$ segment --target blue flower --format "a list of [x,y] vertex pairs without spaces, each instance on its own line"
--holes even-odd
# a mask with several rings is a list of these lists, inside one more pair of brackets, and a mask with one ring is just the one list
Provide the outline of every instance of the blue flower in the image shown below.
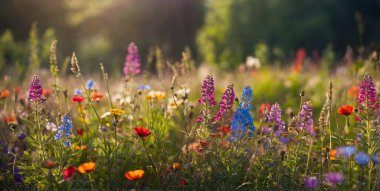
[[68,137],[71,135],[71,129],[73,125],[72,126],[72,121],[69,115],[70,114],[66,114],[63,120],[63,125],[65,133],[65,136]]
[[375,165],[379,164],[379,157],[378,157],[375,155],[373,155],[372,158],[372,160],[374,164]]
[[368,155],[362,152],[355,155],[355,160],[357,164],[361,166],[365,166],[368,165],[370,158]]
[[150,85],[146,85],[142,84],[138,86],[137,89],[138,90],[142,91],[147,90],[151,90],[151,86]]
[[94,81],[92,80],[88,80],[86,84],[86,88],[89,89],[94,89]]
[[71,145],[71,140],[65,140],[63,144],[64,144],[65,147],[70,147]]
[[75,95],[82,95],[83,93],[83,91],[79,89],[75,89],[74,92]]
[[255,127],[253,123],[253,118],[250,113],[250,108],[251,110],[252,106],[250,103],[252,99],[252,91],[251,87],[247,86],[246,86],[243,91],[242,98],[238,108],[237,109],[234,114],[231,126],[232,127],[233,135],[232,139],[234,140],[238,137],[242,137],[247,130],[251,131],[250,132],[250,136],[255,131]]
[[58,127],[57,132],[55,135],[54,140],[57,141],[61,139],[64,129],[64,128],[62,125]]
[[[64,117],[63,122],[62,120],[62,125],[59,126],[56,134],[55,135],[54,140],[57,141],[61,139],[63,135],[68,138],[69,137],[70,137],[72,133],[71,130],[73,126],[72,121],[68,113]],[[69,140],[65,140],[64,143],[65,146],[69,145],[69,146],[71,145],[71,141]]]
[[355,155],[356,149],[356,148],[351,146],[347,146],[345,147],[344,148],[344,155],[347,157],[349,157],[353,155],[354,153]]
[[241,101],[239,105],[239,107],[245,108],[248,109],[252,109],[252,104],[250,103],[252,100],[252,94],[253,96],[252,90],[250,86],[245,86],[243,90],[242,95]]

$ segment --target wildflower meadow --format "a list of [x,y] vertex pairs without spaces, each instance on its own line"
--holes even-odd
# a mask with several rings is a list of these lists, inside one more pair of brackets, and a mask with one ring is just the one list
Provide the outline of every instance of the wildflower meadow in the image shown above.
[[37,70],[22,81],[13,76],[4,75],[1,84],[1,174],[0,185],[3,190],[379,190],[379,106],[378,102],[379,80],[379,62],[376,51],[367,58],[357,58],[353,63],[344,63],[331,72],[319,67],[304,66],[297,61],[290,67],[266,67],[240,70],[226,74],[216,69],[196,69],[190,53],[185,51],[182,60],[162,71],[163,77],[143,74],[137,44],[129,44],[124,67],[119,69],[124,76],[108,76],[106,63],[99,63],[99,73],[91,75],[82,75],[80,56],[73,53],[66,71],[62,72],[62,62],[56,57],[57,41],[52,41],[50,52],[50,70]]
[[380,0],[129,0],[0,0],[0,191],[273,191],[380,191]]

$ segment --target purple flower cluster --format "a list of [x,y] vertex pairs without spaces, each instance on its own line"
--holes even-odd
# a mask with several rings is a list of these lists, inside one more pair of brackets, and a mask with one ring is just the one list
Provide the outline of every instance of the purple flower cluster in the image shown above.
[[373,108],[377,109],[378,108],[377,99],[376,89],[371,76],[367,74],[361,83],[359,91],[358,100],[358,104],[365,107]]
[[38,75],[37,75],[33,76],[33,77],[29,87],[29,95],[28,100],[31,102],[38,102],[42,100],[42,94],[43,90],[41,85],[40,80]]
[[126,77],[127,77],[130,75],[136,75],[140,74],[141,71],[140,66],[140,61],[138,53],[138,47],[132,42],[131,44],[130,42],[128,49],[128,53],[126,56],[124,68],[123,70]]
[[214,116],[213,121],[214,123],[220,120],[225,114],[227,112],[232,108],[234,102],[235,96],[234,88],[233,84],[231,84],[227,86],[227,88],[224,93],[221,100],[219,105],[219,109],[218,113]]
[[335,172],[331,172],[327,174],[326,173],[325,179],[327,183],[327,184],[331,185],[335,185],[340,184],[343,182],[344,178],[343,174],[341,173]]
[[318,180],[316,176],[307,176],[304,181],[305,185],[308,189],[314,190],[318,185]]
[[285,127],[285,123],[283,120],[282,122],[281,115],[282,117],[280,105],[277,103],[274,104],[274,106],[273,104],[269,113],[269,121],[273,127],[274,135],[275,137],[279,137],[280,136],[283,131],[284,133]]
[[299,130],[303,130],[307,131],[310,135],[315,136],[316,134],[315,130],[313,126],[312,109],[312,107],[310,101],[303,103],[300,113],[298,115],[297,127]]
[[201,97],[198,101],[199,104],[208,104],[211,106],[215,106],[216,103],[214,97],[214,80],[212,76],[213,75],[207,75],[207,76],[203,81],[202,86]]

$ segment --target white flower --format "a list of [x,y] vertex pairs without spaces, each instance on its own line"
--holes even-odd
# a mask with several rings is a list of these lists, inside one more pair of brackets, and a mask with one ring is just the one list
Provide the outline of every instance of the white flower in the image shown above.
[[46,125],[46,129],[49,131],[53,132],[57,131],[57,127],[54,123],[50,122],[49,121]]
[[248,57],[247,58],[246,63],[246,67],[249,69],[253,68],[258,69],[261,67],[261,63],[259,59],[257,58],[255,58],[251,56],[250,56]]

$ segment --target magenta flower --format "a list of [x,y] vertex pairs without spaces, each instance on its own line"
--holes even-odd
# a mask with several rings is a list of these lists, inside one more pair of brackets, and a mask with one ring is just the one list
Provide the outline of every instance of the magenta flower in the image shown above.
[[378,109],[377,98],[376,90],[371,76],[367,74],[364,77],[363,81],[361,83],[359,91],[358,100],[358,104],[365,107],[371,108]]
[[313,124],[312,109],[312,107],[310,101],[303,103],[300,113],[299,112],[298,117],[297,128],[300,130],[304,130],[310,134],[310,135],[315,136],[316,134]]
[[38,102],[42,100],[42,94],[43,90],[41,85],[40,80],[38,75],[37,75],[33,76],[33,77],[29,87],[29,95],[28,100],[31,102]]
[[128,53],[126,56],[125,64],[123,69],[124,71],[125,76],[127,77],[131,75],[136,75],[140,74],[141,71],[140,66],[140,61],[138,53],[138,48],[133,42],[129,44],[128,49]]
[[231,84],[227,86],[227,88],[224,93],[221,100],[219,105],[219,109],[218,113],[214,116],[213,121],[214,123],[220,120],[226,113],[226,112],[230,111],[233,105],[235,97],[234,88],[233,84]]
[[211,106],[215,106],[216,103],[214,97],[214,81],[212,75],[207,75],[207,76],[203,81],[202,86],[201,97],[198,101],[199,104],[208,104]]

